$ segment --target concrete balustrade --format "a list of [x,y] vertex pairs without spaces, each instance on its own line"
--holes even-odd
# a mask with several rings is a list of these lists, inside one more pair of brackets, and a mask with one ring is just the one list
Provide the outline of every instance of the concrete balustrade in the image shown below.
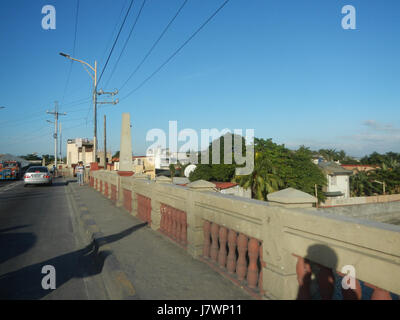
[[[227,274],[268,298],[283,299],[310,298],[310,289],[307,283],[313,272],[310,266],[319,268],[317,282],[321,298],[328,299],[332,296],[334,274],[340,274],[345,266],[354,266],[357,288],[352,292],[343,289],[343,298],[360,298],[359,281],[374,289],[372,299],[390,299],[389,292],[400,295],[400,227],[377,222],[335,215],[312,208],[297,207],[289,202],[291,206],[286,206],[283,198],[278,204],[216,193],[211,184],[198,182],[192,186],[184,187],[175,185],[166,180],[157,182],[135,177],[122,177],[110,171],[99,170],[90,172],[97,190],[97,179],[110,188],[109,196],[112,200],[126,206],[128,211],[145,221],[150,220],[152,229],[159,230],[178,242],[182,241],[182,226],[186,225],[186,251],[195,258],[209,257],[205,259]],[[185,223],[182,212],[187,216]]]
[[165,204],[161,203],[160,212],[161,214],[160,227],[159,231],[166,235],[176,242],[184,246],[187,244],[187,216],[186,212],[177,209]]

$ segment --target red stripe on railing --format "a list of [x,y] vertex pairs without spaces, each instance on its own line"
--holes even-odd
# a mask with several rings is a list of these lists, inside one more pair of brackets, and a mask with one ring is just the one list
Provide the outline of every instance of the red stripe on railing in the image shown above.
[[205,220],[203,226],[204,243],[203,244],[203,256],[214,265],[218,265],[218,270],[227,274],[230,279],[254,291],[263,292],[263,285],[262,268],[265,267],[265,263],[262,259],[262,252],[261,241],[247,236],[234,230],[225,227],[209,221]]
[[160,231],[175,241],[183,245],[187,245],[187,214],[183,211],[161,203],[160,208],[161,217],[160,224]]
[[148,222],[149,226],[151,223],[151,199],[142,195],[138,194],[136,194],[138,207],[137,208],[137,216],[143,221]]

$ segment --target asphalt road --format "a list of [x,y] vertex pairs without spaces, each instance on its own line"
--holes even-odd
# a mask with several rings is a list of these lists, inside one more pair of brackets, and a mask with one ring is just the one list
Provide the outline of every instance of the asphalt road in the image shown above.
[[[78,231],[70,201],[68,197],[65,182],[55,179],[52,186],[31,186],[23,188],[23,180],[5,184],[0,188],[0,299],[85,299],[106,298],[97,294],[101,291],[91,278],[101,272],[101,267],[96,266],[93,262],[94,249],[92,245],[85,245]],[[56,289],[43,289],[42,284],[43,277],[46,284],[51,284],[49,271],[43,271],[43,266],[54,266]]]

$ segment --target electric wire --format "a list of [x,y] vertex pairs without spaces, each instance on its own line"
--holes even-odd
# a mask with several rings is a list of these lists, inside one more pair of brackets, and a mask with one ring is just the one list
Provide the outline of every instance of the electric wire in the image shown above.
[[[130,4],[123,21],[120,27],[119,31],[111,49],[105,64],[101,72],[100,76],[98,80],[97,85],[99,84],[101,80],[105,70],[107,67],[109,61],[119,37],[128,16],[133,4],[134,0],[131,0]],[[95,90],[97,90],[96,87]]]
[[127,95],[120,99],[120,101],[124,100],[125,99],[134,93],[138,90],[153,77],[167,64],[193,39],[223,8],[230,0],[225,0],[222,5],[218,7],[218,8],[190,37],[171,55],[151,74],[146,78],[136,87],[127,94]]
[[130,75],[128,78],[120,88],[121,91],[129,81],[136,73],[143,64],[147,59],[168,30],[169,28],[180,13],[181,11],[188,1],[189,0],[185,0],[173,17],[166,26],[156,41],[155,41],[150,49],[135,69]]
[[146,2],[146,0],[144,0],[139,10],[139,12],[131,28],[128,36],[121,51],[119,56],[109,77],[107,83],[106,81],[105,87],[107,87],[116,70],[116,69],[123,54],[130,39],[132,34],[141,15],[143,9]]

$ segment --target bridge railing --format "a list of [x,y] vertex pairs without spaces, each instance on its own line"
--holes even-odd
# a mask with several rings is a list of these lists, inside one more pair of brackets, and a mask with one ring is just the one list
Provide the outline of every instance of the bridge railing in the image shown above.
[[[132,177],[121,177],[113,172],[100,170],[91,172],[91,176],[110,188],[114,186],[114,202],[119,206],[148,223],[153,230],[161,232],[180,245],[191,255],[205,262],[228,278],[246,288],[251,293],[257,296],[278,299],[308,299],[317,296],[324,299],[332,298],[359,299],[366,287],[372,292],[369,297],[375,299],[392,297],[388,293],[400,294],[400,227],[396,226],[324,213],[312,208],[297,208],[274,205],[270,202],[242,198],[218,193],[207,182],[190,184],[186,187],[174,185],[168,179],[150,180]],[[349,289],[336,286],[343,276],[346,285]],[[107,197],[113,199],[111,190]]]

